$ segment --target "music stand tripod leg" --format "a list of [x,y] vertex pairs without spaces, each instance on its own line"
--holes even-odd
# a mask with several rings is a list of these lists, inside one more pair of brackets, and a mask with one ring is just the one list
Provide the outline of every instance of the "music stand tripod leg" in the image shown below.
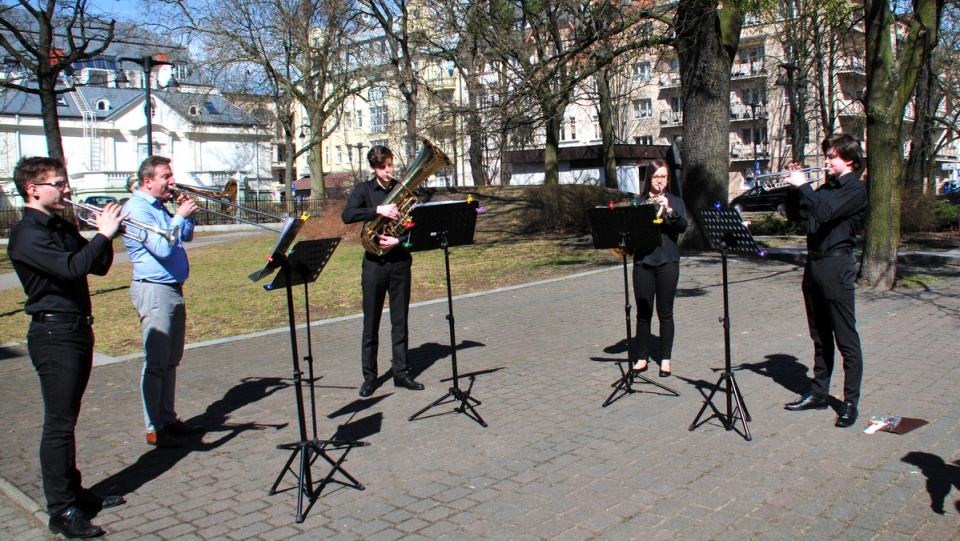
[[[449,248],[446,231],[440,231],[435,234],[440,240],[440,245],[444,252],[448,307],[448,315],[446,316],[449,326],[451,357],[452,379],[453,383],[448,392],[430,404],[409,417],[407,421],[413,421],[425,412],[434,407],[444,403],[449,398],[460,402],[460,406],[453,411],[463,413],[484,427],[488,426],[470,402],[472,400],[479,406],[480,401],[470,396],[470,390],[465,391],[460,389],[457,362],[455,327],[455,320],[453,314],[452,294],[449,257]],[[472,390],[472,381],[470,387]]]

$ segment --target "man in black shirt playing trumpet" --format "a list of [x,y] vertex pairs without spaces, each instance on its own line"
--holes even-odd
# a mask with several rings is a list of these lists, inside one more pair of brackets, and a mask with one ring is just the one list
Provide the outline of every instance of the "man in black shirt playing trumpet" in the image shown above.
[[106,275],[113,261],[112,239],[118,235],[123,219],[120,206],[114,203],[106,205],[96,219],[97,233],[89,242],[79,234],[76,226],[58,215],[64,208],[61,199],[68,196],[70,191],[64,166],[59,160],[42,157],[21,159],[14,171],[15,184],[25,203],[23,217],[11,231],[7,252],[27,296],[25,311],[32,318],[27,335],[28,352],[39,376],[44,408],[44,420],[40,448],[40,466],[51,531],[69,538],[87,538],[102,535],[105,531],[89,522],[89,517],[102,509],[125,503],[120,496],[98,496],[81,486],[81,475],[76,464],[75,426],[78,420],[82,398],[92,370],[94,341],[92,309],[87,278],[87,274]]
[[825,172],[828,179],[814,191],[803,172],[794,171],[785,180],[793,188],[791,197],[799,197],[799,216],[807,220],[807,243],[808,253],[802,281],[802,287],[810,335],[814,343],[814,373],[811,392],[797,401],[785,405],[786,410],[797,411],[828,408],[830,381],[834,366],[835,352],[838,348],[843,359],[844,381],[844,401],[834,425],[843,428],[851,426],[857,421],[863,367],[862,350],[855,317],[855,282],[858,268],[853,253],[857,233],[864,221],[868,202],[866,188],[858,177],[863,168],[863,156],[859,141],[847,134],[834,134],[827,137],[821,145],[825,156]]

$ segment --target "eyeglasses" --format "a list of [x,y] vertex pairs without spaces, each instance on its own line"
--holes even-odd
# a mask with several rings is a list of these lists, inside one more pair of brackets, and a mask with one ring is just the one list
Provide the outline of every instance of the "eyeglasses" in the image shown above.
[[59,190],[61,190],[69,185],[68,181],[62,180],[63,181],[49,182],[36,182],[31,184],[38,186],[52,186]]
[[664,179],[668,179],[670,177],[667,175],[654,175],[650,178],[653,179],[660,179],[660,180]]

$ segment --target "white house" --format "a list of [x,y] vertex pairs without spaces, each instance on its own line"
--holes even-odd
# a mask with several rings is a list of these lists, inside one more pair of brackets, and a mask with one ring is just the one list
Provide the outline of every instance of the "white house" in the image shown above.
[[[172,157],[176,180],[181,183],[212,188],[220,187],[231,177],[243,182],[247,176],[257,178],[262,171],[269,171],[271,130],[261,125],[256,118],[229,102],[215,90],[194,87],[183,91],[171,91],[158,86],[151,89],[153,154]],[[145,107],[146,91],[142,88],[118,88],[115,75],[102,86],[76,86],[73,91],[60,95],[58,111],[63,144],[73,191],[77,197],[106,194],[127,198],[126,181],[148,154]],[[48,155],[40,109],[39,96],[9,89],[0,89],[0,179],[4,195],[0,195],[0,205],[19,206],[20,202],[12,183],[12,171],[20,157]],[[154,82],[170,80],[171,76],[163,77],[156,73]],[[175,66],[162,66],[155,71],[172,70]]]

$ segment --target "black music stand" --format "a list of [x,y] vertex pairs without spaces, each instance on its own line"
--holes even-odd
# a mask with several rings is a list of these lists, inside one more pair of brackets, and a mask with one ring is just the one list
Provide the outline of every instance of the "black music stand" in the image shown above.
[[[727,255],[731,251],[754,255],[765,256],[766,252],[760,250],[739,213],[734,209],[720,210],[706,210],[699,213],[701,224],[713,248],[721,253],[722,261],[723,316],[720,320],[724,329],[725,355],[725,366],[716,385],[710,393],[688,430],[692,431],[713,417],[720,420],[726,430],[735,430],[735,425],[738,420],[742,422],[743,430],[742,436],[748,441],[753,440],[748,425],[751,419],[731,366],[731,345],[728,288]],[[726,382],[724,390],[726,394],[726,413],[721,413],[711,400]],[[713,410],[714,415],[699,422],[708,407]]]
[[661,233],[656,218],[657,210],[654,205],[638,205],[640,206],[600,207],[588,209],[587,214],[594,242],[594,249],[620,249],[622,262],[625,306],[625,315],[628,357],[626,371],[623,367],[623,361],[616,361],[622,376],[613,384],[614,389],[601,406],[606,407],[622,396],[639,391],[633,389],[633,383],[638,379],[667,391],[675,396],[679,396],[679,392],[631,370],[635,363],[632,332],[630,294],[627,261],[628,252],[660,246],[662,242]]
[[[303,523],[306,511],[316,500],[325,485],[331,481],[361,490],[366,488],[341,466],[350,448],[369,445],[365,442],[342,440],[318,440],[310,317],[308,284],[315,281],[339,244],[340,238],[303,241],[297,243],[288,255],[278,257],[275,252],[271,262],[282,268],[273,282],[263,287],[269,291],[284,288],[286,292],[293,367],[293,377],[299,427],[299,442],[277,445],[278,449],[293,451],[269,492],[270,496],[276,494],[280,482],[288,472],[297,478],[298,500],[296,522]],[[309,370],[308,379],[310,394],[310,417],[312,424],[312,438],[308,438],[307,423],[303,394],[303,377],[300,366],[292,289],[294,285],[303,285],[308,354],[304,358]],[[332,468],[315,488],[311,468],[317,458],[323,458]],[[300,458],[299,473],[290,467],[299,454]],[[345,451],[337,460],[333,459],[327,451]],[[349,482],[338,481],[332,477],[339,471]],[[309,501],[309,506],[304,510],[304,498]]]
[[482,404],[470,394],[475,380],[475,375],[470,375],[470,385],[465,391],[459,387],[457,356],[450,273],[449,248],[453,246],[472,244],[477,218],[476,206],[460,201],[444,201],[415,205],[411,211],[411,219],[414,225],[410,230],[409,250],[413,252],[442,248],[444,253],[448,307],[447,319],[449,323],[452,374],[452,387],[441,397],[408,418],[411,422],[433,407],[449,402],[459,401],[460,405],[455,412],[464,414],[484,427],[488,426],[473,406]]

